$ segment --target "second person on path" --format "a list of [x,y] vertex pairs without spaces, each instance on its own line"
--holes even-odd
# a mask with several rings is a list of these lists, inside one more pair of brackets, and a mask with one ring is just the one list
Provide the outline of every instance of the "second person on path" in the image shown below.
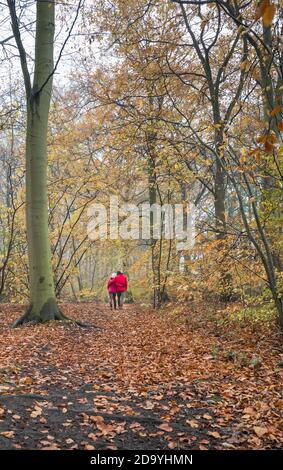
[[117,276],[116,274],[115,281],[116,289],[118,300],[118,305],[121,310],[123,307],[124,302],[125,298],[125,292],[127,291],[128,287],[128,280],[126,276],[121,271],[117,271]]
[[111,310],[114,306],[114,309],[116,309],[116,293],[117,293],[115,280],[116,278],[116,273],[112,273],[112,274],[108,281],[107,285],[109,296],[109,301]]

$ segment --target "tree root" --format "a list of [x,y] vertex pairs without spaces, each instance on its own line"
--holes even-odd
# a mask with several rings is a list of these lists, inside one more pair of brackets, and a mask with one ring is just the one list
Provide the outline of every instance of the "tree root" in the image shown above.
[[55,319],[71,323],[84,328],[95,328],[99,330],[102,330],[103,328],[96,326],[96,325],[84,323],[78,320],[67,317],[60,309],[58,318],[55,318]]
[[92,324],[87,324],[80,321],[67,317],[62,311],[58,309],[52,314],[50,314],[47,320],[41,319],[43,318],[32,313],[32,306],[29,306],[24,314],[14,322],[11,326],[12,329],[16,328],[27,323],[35,324],[46,323],[47,321],[54,320],[65,322],[85,328],[94,328],[102,331],[102,328]]

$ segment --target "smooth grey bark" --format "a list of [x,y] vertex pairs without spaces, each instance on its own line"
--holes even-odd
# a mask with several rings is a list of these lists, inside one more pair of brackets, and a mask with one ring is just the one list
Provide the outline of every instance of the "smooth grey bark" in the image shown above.
[[50,244],[48,236],[48,206],[47,183],[47,139],[49,111],[52,89],[52,81],[54,65],[53,55],[54,47],[55,17],[55,2],[36,2],[35,70],[32,84],[28,69],[26,53],[22,43],[14,0],[7,0],[10,13],[15,40],[19,51],[26,92],[27,126],[26,133],[26,224],[28,248],[29,269],[30,305],[25,316],[16,322],[15,326],[26,321],[43,322],[57,318],[63,318],[57,306],[52,269]]
[[51,255],[51,249],[48,234],[48,204],[47,181],[47,144],[49,111],[52,91],[52,83],[54,71],[54,60],[55,0],[36,2],[36,26],[34,75],[32,84],[27,63],[27,56],[21,38],[15,4],[15,0],[7,0],[11,19],[13,33],[19,52],[26,93],[27,124],[26,135],[26,222],[28,249],[29,269],[30,304],[25,314],[14,323],[14,327],[29,321],[36,323],[46,322],[50,320],[69,320],[59,309],[56,300]]

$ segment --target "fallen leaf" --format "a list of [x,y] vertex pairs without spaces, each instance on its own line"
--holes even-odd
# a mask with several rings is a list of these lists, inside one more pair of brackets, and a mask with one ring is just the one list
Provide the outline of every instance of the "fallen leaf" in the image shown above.
[[20,420],[21,418],[21,416],[16,414],[11,416],[13,417],[12,418],[16,420]]
[[169,432],[173,431],[173,428],[166,423],[162,424],[157,427],[163,431],[168,432]]
[[209,435],[217,439],[221,438],[221,436],[217,431],[213,432],[210,432],[209,430],[208,435]]
[[42,410],[40,409],[36,409],[29,415],[33,418],[36,418],[42,414]]
[[199,426],[200,425],[196,422],[198,421],[192,420],[186,420],[186,423],[192,428],[198,428]]
[[55,443],[51,444],[49,445],[51,446],[43,447],[42,446],[41,450],[60,450],[60,448],[58,444],[53,444]]
[[244,414],[252,415],[255,414],[255,410],[254,409],[250,407],[246,407],[243,411]]
[[253,429],[256,435],[261,438],[263,436],[268,433],[268,429],[264,427],[254,426]]
[[27,377],[23,380],[23,384],[24,383],[27,385],[32,385],[33,383],[33,379],[31,377]]
[[93,445],[87,444],[84,446],[85,451],[86,450],[96,450],[96,449]]
[[14,431],[4,431],[0,433],[3,436],[9,439],[12,439],[14,436]]
[[155,406],[155,404],[149,401],[146,401],[146,403],[143,407],[144,409],[149,410],[153,409]]
[[178,447],[178,444],[176,442],[172,441],[168,444],[168,448],[170,449],[174,449]]
[[209,449],[205,446],[201,444],[199,446],[200,451],[201,450],[207,450]]
[[70,438],[68,438],[67,440],[66,438],[66,443],[69,444],[75,443],[74,442],[74,440]]
[[101,432],[104,436],[105,436],[112,433],[113,431],[113,426],[109,424],[106,424],[102,422],[98,423],[97,422],[97,427]]

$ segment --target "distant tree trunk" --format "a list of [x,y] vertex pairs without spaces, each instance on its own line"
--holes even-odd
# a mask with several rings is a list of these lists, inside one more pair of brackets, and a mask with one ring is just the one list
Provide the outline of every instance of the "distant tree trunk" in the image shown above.
[[215,182],[214,190],[215,192],[214,206],[215,214],[215,220],[216,238],[220,239],[225,238],[226,227],[225,206],[225,179],[222,167],[220,166],[218,161],[216,161]]
[[[223,126],[215,130],[214,140],[215,144],[215,148],[218,158],[216,158],[215,165],[216,166],[215,175],[214,191],[215,195],[214,199],[215,219],[215,223],[216,237],[219,241],[218,249],[223,257],[223,252],[226,248],[225,244],[226,234],[226,216],[225,209],[226,193],[225,189],[226,181],[226,175],[221,163],[221,155],[223,143]],[[233,296],[232,275],[226,267],[224,262],[223,264],[219,267],[220,273],[219,292],[221,301],[229,301]],[[219,126],[221,119],[219,109],[219,101],[213,105],[214,119],[214,124]]]
[[[180,184],[181,200],[185,210],[184,209],[183,222],[183,228],[182,226],[183,232],[187,234],[188,226],[188,217],[186,204],[188,203],[188,197],[187,184],[181,180]],[[185,250],[181,250],[178,252],[179,262],[179,271],[182,272],[189,273],[189,268],[190,256],[186,250],[185,248]]]
[[[214,189],[214,198],[215,220],[216,237],[219,239],[225,238],[226,233],[225,197],[226,199],[225,182],[226,176],[220,163],[217,158],[215,162]],[[220,124],[221,122],[220,105],[217,91],[216,95],[217,96],[213,95],[212,104],[214,120],[214,126],[222,126],[216,128],[214,134],[214,138],[215,150],[220,157],[221,153],[223,144],[223,126]],[[213,88],[212,84],[210,88]]]
[[[147,148],[148,152],[147,157],[148,187],[149,201],[150,207],[157,202],[156,187],[156,173],[154,153],[154,141],[156,137],[155,133],[148,133],[146,137],[147,137]],[[150,239],[151,261],[152,270],[153,278],[153,308],[156,308],[158,306],[160,298],[160,279],[158,283],[158,275],[156,249],[156,241],[154,238],[154,216],[152,211],[150,211]]]

